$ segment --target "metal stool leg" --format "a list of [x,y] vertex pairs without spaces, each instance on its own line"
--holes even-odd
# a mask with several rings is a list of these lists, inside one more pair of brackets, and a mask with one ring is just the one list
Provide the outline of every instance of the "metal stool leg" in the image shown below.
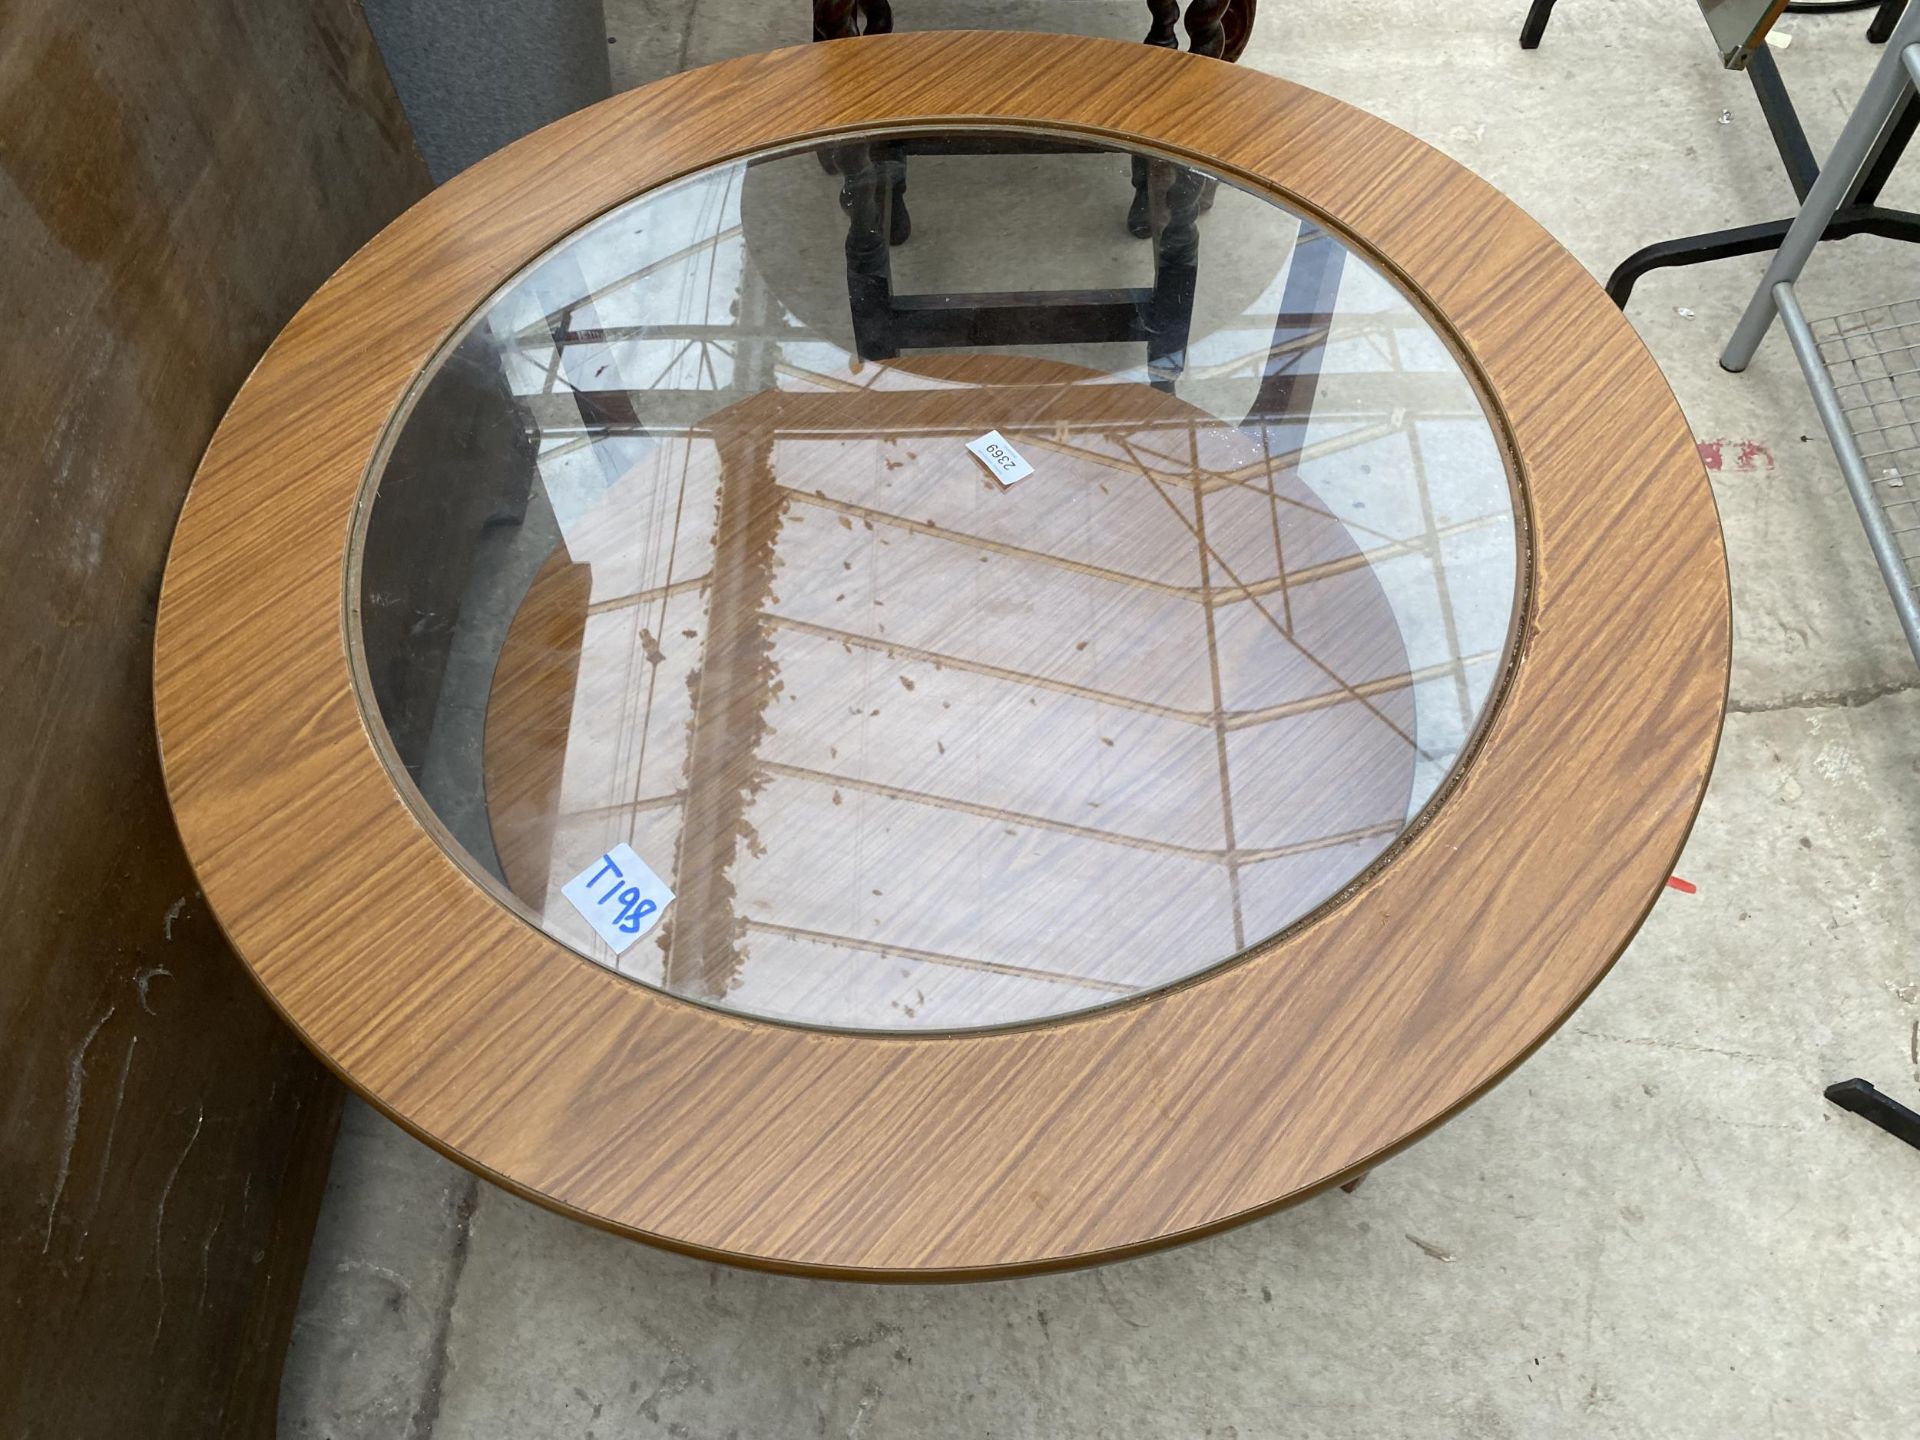
[[1894,530],[1874,493],[1874,482],[1852,434],[1839,395],[1827,371],[1818,342],[1801,311],[1790,280],[1777,284],[1772,296],[1804,374],[1823,425],[1827,431],[1871,549],[1886,582],[1896,614],[1916,658],[1920,658],[1920,601],[1906,582],[1906,568]]
[[1777,313],[1774,288],[1797,278],[1836,211],[1849,196],[1878,139],[1914,79],[1908,71],[1920,63],[1920,49],[1913,44],[1920,35],[1920,6],[1913,6],[1901,18],[1893,42],[1877,64],[1859,104],[1855,108],[1720,358],[1723,368],[1736,373],[1745,369]]

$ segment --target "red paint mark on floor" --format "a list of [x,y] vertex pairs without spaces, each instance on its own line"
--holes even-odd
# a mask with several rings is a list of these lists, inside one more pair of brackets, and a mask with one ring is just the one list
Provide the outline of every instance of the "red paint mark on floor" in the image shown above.
[[1677,876],[1670,876],[1666,883],[1669,887],[1689,895],[1697,893],[1697,887],[1692,883]]
[[1696,449],[1705,468],[1711,472],[1719,472],[1728,468],[1726,450],[1729,445],[1735,447],[1731,469],[1743,472],[1769,471],[1775,469],[1775,461],[1769,447],[1755,440],[1723,437],[1697,442]]

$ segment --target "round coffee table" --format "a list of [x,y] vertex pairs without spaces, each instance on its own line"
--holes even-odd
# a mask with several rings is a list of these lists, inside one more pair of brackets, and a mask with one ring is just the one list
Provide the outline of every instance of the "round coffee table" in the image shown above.
[[[1107,1260],[1206,1234],[1348,1179],[1451,1115],[1523,1060],[1595,986],[1657,899],[1704,792],[1726,696],[1730,605],[1715,511],[1689,432],[1657,368],[1585,271],[1493,189],[1412,138],[1322,95],[1197,56],[1059,36],[928,34],[820,44],[682,74],[556,123],[436,190],[357,254],[294,318],[247,382],[211,444],[175,536],[155,642],[157,723],[177,822],[211,904],[266,993],[317,1054],[395,1121],[498,1184],[595,1225],[702,1256],[808,1274],[881,1279],[975,1278]],[[1121,223],[1138,164],[1149,173],[1153,236],[1135,241]]]

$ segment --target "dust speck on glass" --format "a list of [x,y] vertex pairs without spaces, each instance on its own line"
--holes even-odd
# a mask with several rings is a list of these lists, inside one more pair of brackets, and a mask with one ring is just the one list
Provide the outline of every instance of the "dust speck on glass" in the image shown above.
[[[1455,355],[1396,286],[1324,229],[1266,198],[1160,157],[1038,132],[893,130],[725,164],[629,201],[558,244],[491,299],[420,378],[370,482],[348,594],[370,717],[470,871],[556,939],[642,983],[753,1017],[864,1030],[952,1030],[1055,1018],[1160,988],[1226,962],[1312,912],[1373,864],[1427,806],[1470,742],[1511,644],[1519,539],[1502,445]],[[968,446],[991,436],[1028,470],[1004,484]]]

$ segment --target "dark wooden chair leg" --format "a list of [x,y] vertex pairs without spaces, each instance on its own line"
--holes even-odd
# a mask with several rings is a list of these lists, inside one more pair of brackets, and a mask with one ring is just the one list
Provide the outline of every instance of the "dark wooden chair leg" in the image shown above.
[[849,38],[859,34],[859,0],[813,0],[813,37],[815,41]]
[[1196,222],[1205,177],[1200,172],[1167,162],[1173,168],[1167,194],[1167,220],[1155,239],[1155,282],[1146,320],[1149,384],[1171,395],[1185,364],[1197,278],[1199,240]]
[[841,203],[850,223],[845,244],[849,301],[856,354],[863,360],[891,359],[899,354],[892,331],[892,291],[889,243],[891,226],[888,218],[895,172],[902,168],[897,157],[888,158],[884,147],[865,142],[837,147],[836,164],[842,180]]
[[[1192,52],[1235,62],[1249,43],[1258,0],[1191,0],[1183,18]],[[813,38],[817,41],[893,32],[891,0],[814,0]],[[1132,198],[1126,219],[1127,231],[1138,239],[1152,235],[1150,184],[1151,163],[1143,156],[1134,157],[1131,164]],[[1152,20],[1144,43],[1177,49],[1182,0],[1146,0]],[[912,227],[905,201],[904,161],[886,168],[892,188],[887,206],[890,244],[904,244]],[[1203,184],[1194,207],[1196,212],[1211,209],[1216,188],[1211,182]],[[827,173],[836,173],[840,152],[822,149],[819,162]]]
[[1184,23],[1191,52],[1216,58],[1223,58],[1226,51],[1226,17],[1235,0],[1191,0],[1185,11]]
[[1143,239],[1150,237],[1152,231],[1150,190],[1151,162],[1146,156],[1137,154],[1131,157],[1131,180],[1134,191],[1126,219],[1126,228],[1133,237]]
[[[815,42],[852,37],[859,34],[859,0],[813,0],[813,38]],[[823,171],[829,175],[837,173],[838,151],[831,147],[822,147],[817,152],[817,157]]]
[[[890,0],[814,0],[814,41],[893,33],[893,19]],[[906,186],[904,156],[894,152],[879,170],[889,187],[886,206],[889,244],[900,245],[910,237],[911,223],[904,197]],[[837,174],[844,152],[828,146],[817,153],[822,170],[829,174]],[[847,188],[843,186],[843,205],[849,204]]]
[[[1136,238],[1148,238],[1152,233],[1150,191],[1151,164],[1145,156],[1135,155],[1131,162],[1131,177],[1134,193],[1126,219],[1127,230]],[[1165,48],[1178,49],[1177,27],[1180,16],[1179,0],[1146,0],[1152,19],[1144,43]]]
[[888,163],[882,168],[888,187],[888,231],[889,243],[894,246],[904,244],[911,236],[911,222],[905,200],[907,180],[907,166],[904,151],[896,147],[887,147]]
[[1238,62],[1250,39],[1257,11],[1257,0],[1230,0],[1223,21],[1225,36],[1222,58],[1229,62]]

